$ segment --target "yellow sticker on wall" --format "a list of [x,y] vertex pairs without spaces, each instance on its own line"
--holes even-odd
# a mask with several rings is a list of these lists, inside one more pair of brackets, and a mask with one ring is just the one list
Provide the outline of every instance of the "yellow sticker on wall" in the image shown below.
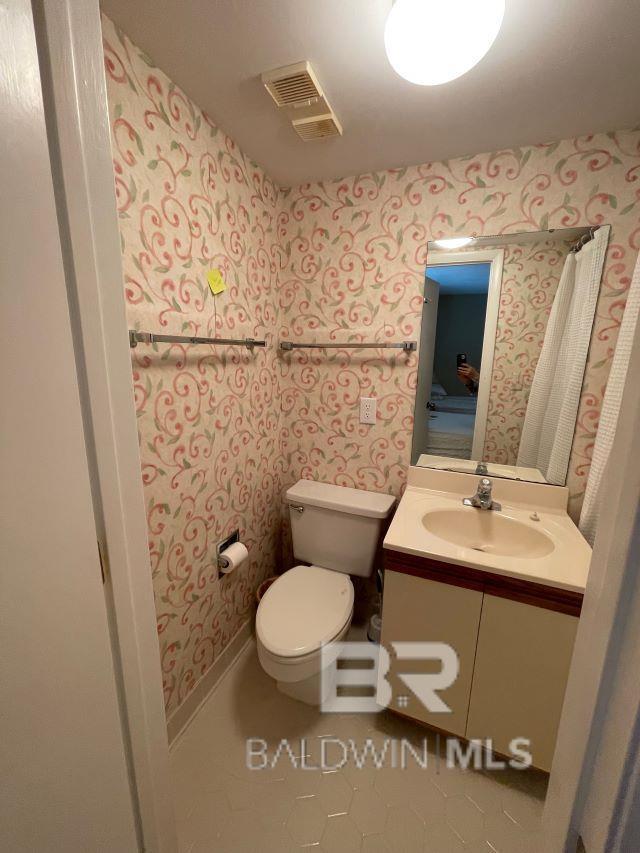
[[220,269],[215,268],[207,272],[207,278],[210,289],[213,295],[218,295],[226,290],[226,285],[222,276]]

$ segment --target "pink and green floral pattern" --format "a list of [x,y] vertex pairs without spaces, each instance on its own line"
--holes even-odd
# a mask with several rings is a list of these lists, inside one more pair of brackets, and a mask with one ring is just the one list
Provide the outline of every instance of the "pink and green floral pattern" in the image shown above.
[[[141,345],[131,352],[167,713],[175,711],[251,613],[254,590],[281,563],[282,489],[301,476],[397,494],[403,488],[410,452],[417,355],[345,350],[278,353],[277,339],[353,341],[418,339],[427,240],[455,234],[486,234],[608,222],[613,229],[571,462],[570,485],[575,509],[582,498],[604,388],[633,264],[640,244],[640,132],[611,133],[280,190],[212,121],[107,19],[103,18],[105,59],[129,326],[163,332],[266,337],[267,350]],[[250,550],[249,564],[218,581],[215,570],[215,541],[237,526]],[[372,427],[358,423],[358,398],[362,395],[378,397],[378,422]],[[221,268],[228,290],[214,299],[207,288],[206,271]]]
[[[283,465],[281,412],[275,346],[279,310],[277,285],[282,261],[276,231],[280,193],[271,180],[253,163],[107,20],[103,18],[105,58],[112,129],[112,141],[129,326],[175,334],[267,338],[270,347],[249,352],[242,348],[173,345],[139,346],[131,352],[166,708],[173,713],[252,612],[255,588],[277,566],[280,549],[280,500]],[[216,581],[215,543],[236,527],[250,550],[250,561],[235,572]],[[206,272],[214,267],[222,270],[228,289],[214,299],[207,285]]]
[[[307,184],[283,192],[278,236],[288,261],[280,283],[281,331],[293,339],[330,338],[335,341],[418,338],[427,240],[459,235],[485,235],[609,223],[612,231],[577,424],[568,482],[574,518],[580,510],[603,393],[633,267],[640,245],[640,130],[613,132],[325,182]],[[341,355],[328,357],[303,351],[289,358],[283,373],[285,417],[290,480],[302,475],[356,486],[398,492],[402,486],[409,458],[417,359],[413,358],[365,357],[346,350]],[[364,427],[358,424],[357,397],[361,394],[378,396],[381,415],[375,427]],[[516,315],[508,321],[517,328]]]

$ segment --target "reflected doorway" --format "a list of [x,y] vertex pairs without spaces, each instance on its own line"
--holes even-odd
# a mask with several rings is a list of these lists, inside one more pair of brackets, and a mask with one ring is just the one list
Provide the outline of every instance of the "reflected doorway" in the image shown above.
[[444,254],[439,263],[428,264],[426,269],[414,435],[412,454],[413,465],[423,453],[435,457],[464,459],[481,458],[484,446],[502,271],[502,251],[477,251]]

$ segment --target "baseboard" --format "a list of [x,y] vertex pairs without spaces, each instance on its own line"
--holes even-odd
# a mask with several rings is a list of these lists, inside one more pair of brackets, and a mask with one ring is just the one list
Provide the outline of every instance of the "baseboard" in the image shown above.
[[167,728],[169,744],[172,745],[176,739],[186,728],[195,716],[210,693],[234,662],[252,636],[254,620],[250,618],[243,625],[179,707],[172,714],[167,721]]

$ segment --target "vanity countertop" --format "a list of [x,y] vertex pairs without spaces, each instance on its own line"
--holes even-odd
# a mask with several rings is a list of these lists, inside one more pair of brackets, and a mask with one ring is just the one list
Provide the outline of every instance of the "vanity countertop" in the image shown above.
[[[503,505],[500,511],[489,511],[463,506],[462,499],[473,494],[478,482],[478,476],[414,468],[410,468],[408,484],[384,540],[384,548],[430,559],[580,593],[584,593],[590,564],[591,549],[566,512],[567,490],[562,487],[517,482],[493,478],[493,497]],[[500,553],[500,546],[492,548],[490,540],[497,530],[498,537],[504,531],[509,540],[509,554]],[[427,526],[436,527],[435,520],[443,529],[438,536]],[[475,545],[474,530],[480,530]]]

